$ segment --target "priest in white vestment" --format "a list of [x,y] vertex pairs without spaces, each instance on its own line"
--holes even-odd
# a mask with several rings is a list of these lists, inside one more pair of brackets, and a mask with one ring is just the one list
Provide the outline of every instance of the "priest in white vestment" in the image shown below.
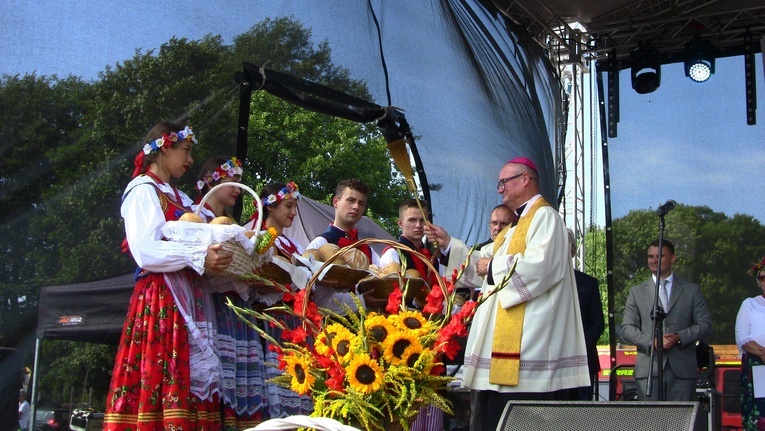
[[[486,296],[505,280],[507,284],[478,308],[469,332],[465,356],[463,385],[471,390],[471,430],[493,430],[497,427],[506,403],[511,400],[553,400],[574,399],[575,389],[590,385],[586,350],[566,226],[559,214],[539,193],[538,173],[534,161],[519,156],[503,166],[499,174],[498,193],[502,194],[504,203],[519,215],[518,221],[503,230],[494,242],[493,257],[477,259],[475,272],[485,277],[481,293]],[[516,269],[510,278],[505,279],[514,264]]]

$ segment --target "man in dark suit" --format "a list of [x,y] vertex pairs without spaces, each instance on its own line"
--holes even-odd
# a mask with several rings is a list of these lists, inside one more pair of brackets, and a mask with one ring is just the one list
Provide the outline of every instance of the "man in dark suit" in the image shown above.
[[[650,349],[653,340],[651,311],[653,307],[656,289],[656,274],[659,274],[660,285],[659,292],[659,304],[666,313],[663,328],[663,340],[660,344],[663,349],[663,374],[666,399],[670,401],[692,401],[695,393],[697,371],[696,350],[696,342],[712,334],[712,324],[709,309],[698,285],[686,281],[672,274],[672,266],[676,260],[673,244],[665,239],[662,245],[662,259],[660,272],[658,266],[659,240],[651,243],[647,251],[648,266],[653,274],[652,278],[638,285],[631,287],[625,306],[622,324],[622,335],[625,340],[637,346],[638,352],[634,375],[637,380],[638,400],[657,400],[660,392],[655,379],[651,397],[647,397],[645,389],[651,367],[654,380],[658,373],[657,361],[649,368]],[[654,361],[658,359],[654,353]]]
[[[590,376],[590,387],[576,388],[576,399],[588,401],[593,401],[593,389],[597,379],[598,373],[601,369],[597,349],[597,342],[604,330],[605,324],[598,280],[590,275],[575,269],[575,279],[586,345],[588,365]],[[569,228],[568,232],[571,245],[571,252],[572,258],[576,253],[576,241],[574,232]]]

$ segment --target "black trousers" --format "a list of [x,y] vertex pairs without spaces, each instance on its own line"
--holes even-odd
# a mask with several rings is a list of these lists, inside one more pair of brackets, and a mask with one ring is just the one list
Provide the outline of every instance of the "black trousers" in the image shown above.
[[552,392],[530,393],[501,393],[493,391],[481,391],[471,390],[471,412],[470,431],[495,431],[501,420],[506,404],[510,401],[524,400],[537,401],[574,400],[578,399],[578,394],[579,388],[572,388]]

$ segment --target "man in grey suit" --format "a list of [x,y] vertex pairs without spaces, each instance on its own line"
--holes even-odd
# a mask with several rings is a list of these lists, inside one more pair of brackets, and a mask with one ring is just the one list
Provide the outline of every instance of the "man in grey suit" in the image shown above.
[[[664,286],[659,289],[659,304],[666,313],[663,328],[663,374],[666,397],[667,401],[690,401],[694,399],[697,373],[696,350],[696,342],[712,334],[711,316],[706,302],[698,285],[686,281],[672,274],[672,266],[676,260],[673,243],[663,239],[661,270],[658,276]],[[656,288],[655,282],[658,266],[659,241],[655,240],[647,249],[648,266],[653,274],[652,278],[638,285],[631,287],[625,306],[621,329],[623,338],[637,346],[638,352],[634,375],[637,380],[638,400],[658,400],[659,390],[656,379],[653,383],[651,397],[646,397],[646,385],[649,374],[650,347],[653,341],[651,312],[653,307]],[[654,365],[652,374],[655,379],[659,368]],[[654,361],[658,359],[654,353]]]

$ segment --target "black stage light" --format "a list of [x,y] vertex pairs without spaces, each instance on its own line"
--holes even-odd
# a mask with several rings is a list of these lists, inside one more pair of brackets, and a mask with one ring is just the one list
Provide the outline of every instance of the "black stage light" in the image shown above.
[[661,80],[661,57],[657,50],[652,47],[648,44],[640,44],[638,48],[634,49],[630,54],[631,64],[631,80],[633,89],[640,94],[645,94],[653,92],[660,86]]
[[715,67],[715,62],[714,49],[711,43],[707,40],[695,39],[685,44],[685,75],[695,82],[704,82],[714,73]]

